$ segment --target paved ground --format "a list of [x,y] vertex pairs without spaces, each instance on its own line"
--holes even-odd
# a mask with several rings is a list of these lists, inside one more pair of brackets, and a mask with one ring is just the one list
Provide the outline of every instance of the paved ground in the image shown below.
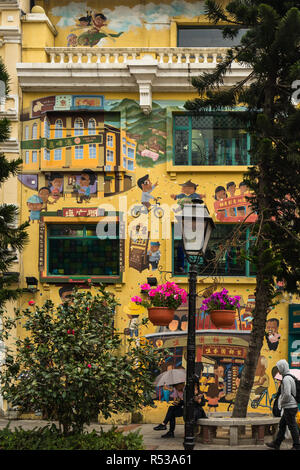
[[[163,439],[160,437],[165,431],[153,431],[154,424],[130,424],[128,425],[119,425],[118,429],[125,432],[138,431],[143,435],[144,442],[146,449],[151,451],[164,450],[176,450],[183,451],[184,427],[183,425],[176,425],[175,438],[169,439]],[[239,450],[256,451],[267,450],[273,454],[275,453],[265,446],[259,445],[244,445],[231,447],[227,445],[203,445],[197,438],[194,450],[204,450],[213,451],[217,450],[226,451]],[[46,421],[38,420],[10,420],[10,428],[21,427],[25,429],[32,429],[36,427],[43,427],[50,423]],[[104,431],[111,428],[111,425],[101,425],[96,423],[86,428],[89,430],[95,429],[99,431],[101,427]],[[285,440],[281,447],[282,450],[287,450],[291,448],[292,444],[290,440]],[[0,419],[0,428],[4,428],[8,424],[8,420],[4,419]],[[267,436],[264,442],[273,440],[271,436]]]

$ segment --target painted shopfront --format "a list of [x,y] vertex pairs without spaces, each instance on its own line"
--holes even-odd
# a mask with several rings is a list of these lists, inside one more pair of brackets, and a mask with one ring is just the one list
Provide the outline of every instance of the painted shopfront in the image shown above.
[[[34,299],[38,304],[49,298],[58,304],[73,287],[95,290],[98,282],[105,282],[120,301],[116,314],[115,326],[122,335],[125,354],[128,337],[145,337],[161,348],[168,348],[170,354],[158,373],[162,374],[171,368],[186,368],[187,305],[183,305],[167,327],[143,326],[141,320],[145,312],[134,308],[130,298],[140,293],[140,286],[150,278],[160,283],[170,279],[186,289],[188,267],[184,258],[181,241],[174,235],[175,216],[182,198],[191,196],[203,199],[216,224],[209,246],[211,253],[222,245],[239,222],[247,218],[242,244],[233,244],[224,252],[215,271],[203,262],[199,269],[196,323],[196,368],[209,410],[224,411],[232,406],[247,352],[255,299],[255,266],[237,257],[242,246],[247,248],[251,242],[250,224],[257,216],[250,211],[247,199],[249,192],[243,181],[243,174],[251,163],[249,154],[250,136],[238,118],[242,108],[197,116],[186,113],[184,102],[196,96],[195,92],[153,91],[150,112],[143,110],[140,93],[107,88],[102,91],[100,79],[97,91],[72,92],[67,88],[55,92],[55,83],[46,91],[33,86],[23,89],[23,104],[20,117],[23,169],[19,179],[22,220],[30,219],[30,243],[23,253],[23,277],[34,276],[40,284]],[[53,39],[53,46],[80,53],[80,47],[105,52],[105,48],[140,47],[165,47],[176,46],[173,28],[179,24],[201,25],[204,21],[204,2],[154,2],[149,4],[104,2],[100,12],[93,1],[62,1],[58,7],[56,1],[35,2],[43,7],[56,33]],[[288,356],[288,332],[290,304],[299,304],[299,299],[291,299],[283,293],[277,306],[270,308],[263,346],[250,399],[249,409],[270,411],[270,401],[277,388],[275,364],[281,358]],[[202,296],[212,285],[218,290],[224,287],[233,295],[241,295],[241,306],[236,313],[234,329],[226,330],[217,329],[201,309]],[[156,387],[154,382],[153,395],[157,408],[147,408],[143,414],[144,422],[160,421],[173,392]],[[27,23],[25,33],[30,40],[38,23]],[[35,63],[34,58],[25,46],[23,62]],[[297,358],[298,342],[292,353]],[[27,293],[22,303],[31,298]]]

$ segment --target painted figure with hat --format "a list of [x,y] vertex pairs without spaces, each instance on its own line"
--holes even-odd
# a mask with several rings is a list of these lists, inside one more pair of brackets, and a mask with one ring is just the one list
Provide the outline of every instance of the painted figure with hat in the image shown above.
[[153,199],[155,200],[155,197],[151,194],[153,190],[157,187],[158,183],[152,184],[152,183],[149,178],[149,174],[148,174],[143,177],[139,178],[137,182],[138,187],[142,190],[142,194],[141,203],[149,210],[151,206],[150,200]]
[[198,185],[194,183],[190,180],[188,180],[188,181],[180,185],[182,189],[181,193],[176,195],[174,194],[171,195],[171,198],[175,200],[179,200],[184,198],[195,199],[201,199],[205,198],[206,194],[200,194],[196,193],[196,188],[197,190]]
[[157,242],[150,242],[150,250],[148,250],[147,254],[149,257],[149,263],[151,264],[152,270],[153,271],[157,269],[161,254],[159,249],[160,247],[160,242],[156,241]]
[[35,220],[39,222],[40,220],[40,213],[42,209],[44,204],[43,200],[40,196],[36,195],[32,195],[27,201],[27,205],[30,212],[29,219],[29,220],[34,222]]
[[123,307],[123,310],[127,315],[130,320],[127,329],[129,334],[131,338],[134,336],[138,337],[139,333],[139,325],[141,324],[140,317],[141,315],[146,314],[146,308],[141,305],[136,304],[136,303],[132,301],[127,304],[127,305]]

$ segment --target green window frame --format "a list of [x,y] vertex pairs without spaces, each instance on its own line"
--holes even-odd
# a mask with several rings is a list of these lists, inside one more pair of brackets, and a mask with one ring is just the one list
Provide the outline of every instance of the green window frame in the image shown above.
[[118,224],[116,224],[116,236],[112,235],[105,239],[99,239],[96,232],[97,224],[47,224],[47,276],[52,277],[64,276],[74,278],[80,278],[120,276],[120,245]]
[[[239,277],[254,277],[256,274],[255,266],[251,264],[249,259],[239,260],[240,245],[238,243],[237,246],[230,247],[223,255],[217,267],[217,269],[202,259],[198,267],[198,275],[205,276]],[[173,225],[172,246],[172,268],[173,276],[187,276],[189,269],[189,265],[184,254],[181,240],[175,240],[174,235],[174,227]],[[212,233],[206,252],[207,257],[209,258],[211,252],[215,252],[220,244],[228,240],[236,226],[236,224],[216,224],[216,228]],[[249,251],[250,245],[255,239],[250,236],[250,230],[248,227],[243,234],[242,244],[246,253]]]
[[220,112],[216,113],[209,112],[199,115],[192,115],[187,113],[173,114],[173,164],[177,166],[184,165],[192,166],[197,165],[221,165],[230,166],[241,165],[246,166],[251,164],[250,152],[251,140],[250,135],[240,121],[237,112]]

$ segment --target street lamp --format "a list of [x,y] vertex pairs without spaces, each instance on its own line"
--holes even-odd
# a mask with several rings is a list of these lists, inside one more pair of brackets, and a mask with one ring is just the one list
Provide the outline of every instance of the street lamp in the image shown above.
[[188,315],[187,348],[187,363],[184,411],[185,419],[185,425],[184,446],[185,450],[190,451],[194,449],[194,399],[195,377],[195,352],[196,348],[195,341],[195,326],[196,300],[197,266],[204,255],[212,232],[215,226],[207,208],[200,199],[193,199],[191,204],[184,205],[181,214],[176,216],[179,223],[177,227],[181,230],[184,252],[189,265],[189,292]]

